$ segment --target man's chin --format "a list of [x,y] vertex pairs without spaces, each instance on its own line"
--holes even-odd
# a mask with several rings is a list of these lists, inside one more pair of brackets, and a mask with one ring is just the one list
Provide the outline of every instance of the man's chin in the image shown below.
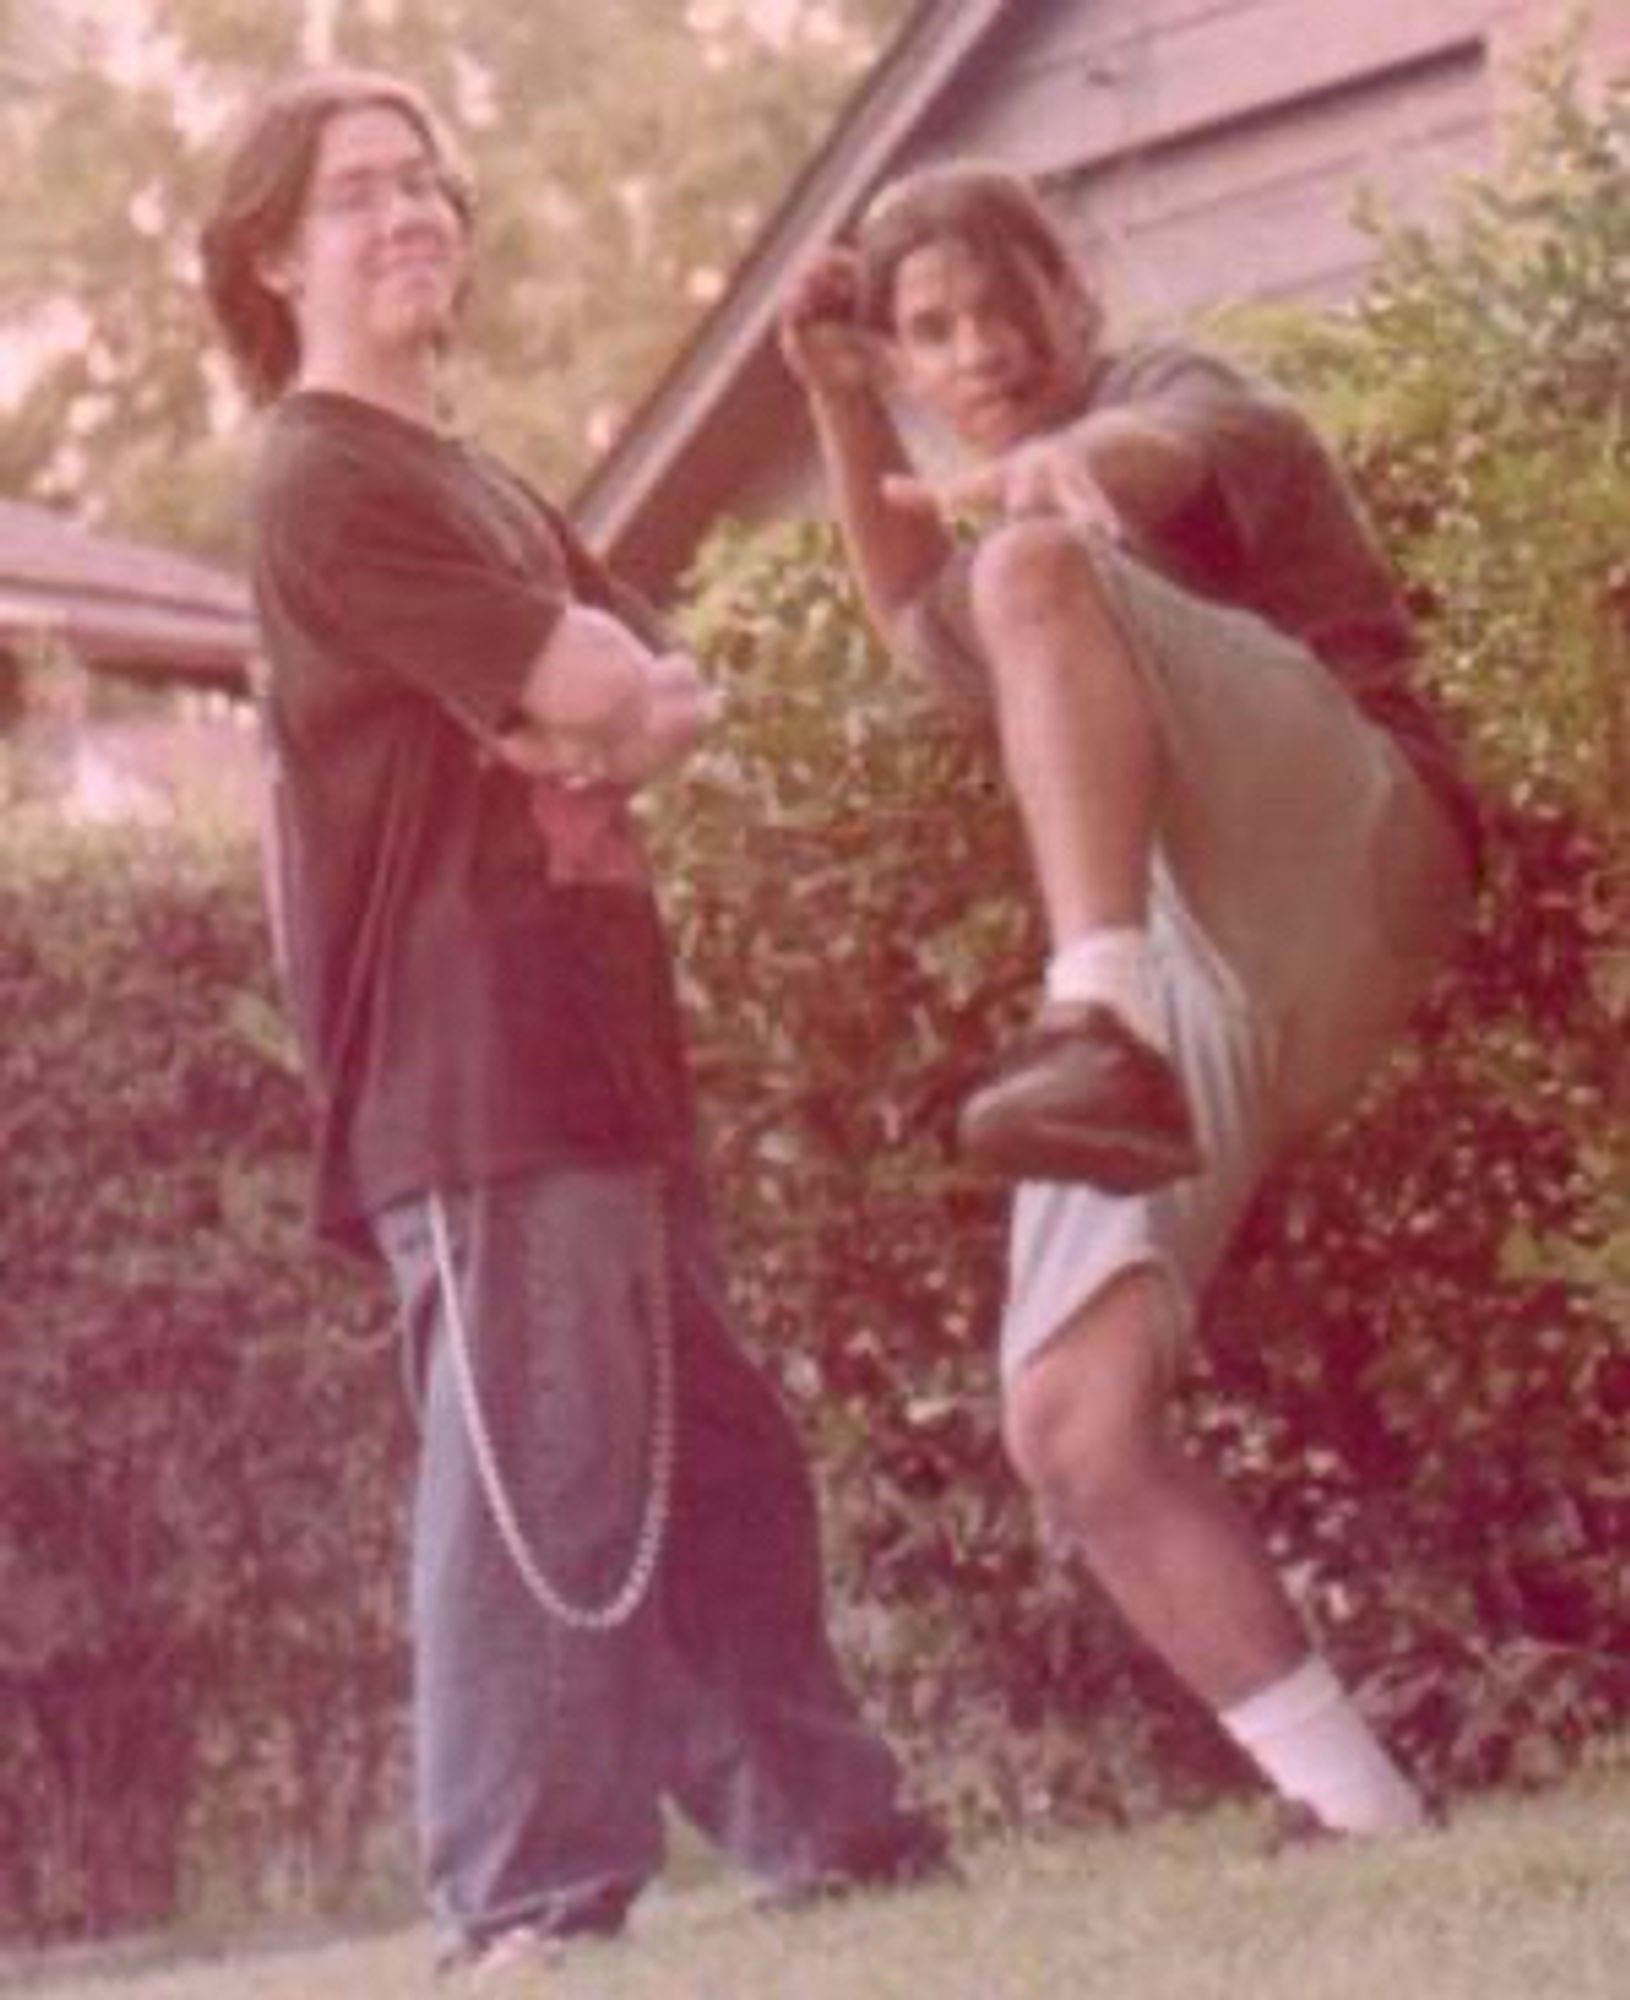
[[959,428],[962,442],[979,455],[986,458],[997,458],[1016,448],[1037,431],[1037,423],[1027,421],[1017,410],[1005,409],[979,419],[971,420]]
[[422,348],[439,350],[446,346],[452,335],[456,314],[451,304],[441,300],[427,300],[406,302],[391,315],[387,331],[390,344],[401,349]]

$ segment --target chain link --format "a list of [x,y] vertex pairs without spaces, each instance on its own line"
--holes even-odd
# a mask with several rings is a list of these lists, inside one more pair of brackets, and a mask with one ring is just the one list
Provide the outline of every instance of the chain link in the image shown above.
[[476,1382],[473,1355],[456,1278],[445,1211],[440,1196],[431,1195],[429,1207],[435,1261],[448,1319],[449,1347],[461,1407],[482,1488],[501,1540],[530,1596],[545,1612],[573,1631],[609,1632],[627,1623],[644,1603],[657,1569],[670,1524],[676,1444],[676,1366],[668,1212],[662,1170],[653,1167],[642,1178],[646,1246],[652,1269],[649,1289],[653,1358],[653,1400],[647,1484],[642,1518],[626,1575],[616,1590],[600,1603],[575,1603],[542,1569],[529,1546],[505,1483]]

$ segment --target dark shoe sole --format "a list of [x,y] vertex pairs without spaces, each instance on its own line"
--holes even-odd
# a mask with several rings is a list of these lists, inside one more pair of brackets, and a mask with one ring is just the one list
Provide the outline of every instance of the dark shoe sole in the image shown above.
[[1419,1826],[1400,1828],[1391,1833],[1354,1834],[1325,1825],[1306,1803],[1282,1799],[1274,1807],[1261,1847],[1263,1857],[1277,1860],[1293,1854],[1323,1851],[1359,1843],[1443,1833],[1449,1825],[1447,1810],[1439,1799],[1427,1796],[1423,1801],[1423,1820]]
[[1131,1033],[1118,1016],[1100,1005],[1049,1007],[1007,1051],[993,1075],[967,1099],[958,1122],[961,1154],[975,1167],[1006,1179],[1088,1183],[1117,1196],[1147,1193],[1200,1170],[1202,1162],[1183,1090],[1169,1059]]
[[1005,1105],[999,1112],[988,1111],[977,1097],[965,1105],[958,1125],[961,1156],[979,1170],[1004,1179],[1085,1183],[1112,1194],[1127,1196],[1152,1192],[1199,1172],[1203,1161],[1189,1136],[1145,1129],[1089,1127],[1041,1113],[1020,1122]]
[[941,1830],[929,1819],[909,1821],[904,1836],[893,1837],[874,1847],[845,1857],[818,1874],[766,1888],[754,1900],[754,1908],[764,1914],[781,1914],[810,1909],[855,1896],[889,1893],[936,1886],[963,1886],[966,1880]]

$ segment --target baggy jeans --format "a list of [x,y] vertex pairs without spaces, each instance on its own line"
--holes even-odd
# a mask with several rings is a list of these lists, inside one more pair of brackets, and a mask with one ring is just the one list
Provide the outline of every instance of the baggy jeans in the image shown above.
[[[477,1944],[518,1922],[556,1931],[616,1919],[663,1859],[661,1803],[666,1796],[740,1864],[772,1884],[796,1885],[888,1840],[902,1821],[896,1760],[858,1715],[826,1638],[815,1504],[800,1444],[779,1402],[736,1344],[701,1177],[689,1167],[665,1175],[662,1231],[652,1231],[652,1169],[555,1169],[403,1201],[375,1220],[401,1303],[407,1368],[422,1431],[412,1542],[415,1767],[422,1858],[434,1920],[448,1945]],[[649,1516],[663,1275],[672,1345],[672,1489],[652,1580],[633,1613],[607,1629],[581,1629],[544,1607],[499,1531],[468,1408],[470,1383],[513,1527],[546,1587],[577,1607],[605,1606],[621,1593]],[[460,1383],[460,1338],[471,1367]]]

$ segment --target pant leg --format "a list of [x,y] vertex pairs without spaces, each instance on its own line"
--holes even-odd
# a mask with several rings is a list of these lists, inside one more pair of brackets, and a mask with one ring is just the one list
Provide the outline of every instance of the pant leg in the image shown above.
[[1010,1378],[1121,1270],[1146,1265],[1167,1278],[1177,1340],[1192,1334],[1200,1301],[1260,1181],[1289,1148],[1313,1137],[1347,1107],[1442,965],[1468,906],[1470,873],[1453,822],[1387,733],[1362,713],[1332,673],[1300,645],[1248,613],[1203,602],[1109,549],[1093,550],[1157,717],[1164,773],[1151,878],[1149,929],[1171,1043],[1195,1118],[1207,1170],[1149,1195],[1127,1199],[1078,1185],[1026,1184],[1015,1202],[1002,1364]]
[[[654,1667],[659,1629],[654,1598],[614,1631],[575,1631],[537,1603],[497,1530],[459,1383],[449,1289],[436,1265],[431,1201],[413,1200],[381,1217],[379,1233],[399,1289],[423,1438],[413,1520],[412,1605],[417,1800],[423,1861],[434,1918],[449,1945],[477,1941],[521,1920],[561,1929],[625,1904],[661,1863],[660,1770]],[[626,1572],[649,1486],[651,1406],[650,1236],[639,1180],[629,1174],[558,1172],[479,1186],[442,1197],[472,1375],[502,1483],[526,1548],[548,1581],[584,1604],[606,1599]]]
[[1093,552],[1155,709],[1165,766],[1157,828],[1154,921],[1173,895],[1226,963],[1254,1017],[1277,1145],[1300,1142],[1338,1116],[1440,970],[1469,908],[1472,874],[1454,823],[1389,733],[1363,714],[1336,676],[1300,644],[1252,615],[1196,599],[1115,551]]
[[[1388,733],[1363,714],[1332,672],[1301,644],[1252,615],[1189,594],[1094,534],[1083,538],[1147,694],[1159,738],[1162,764],[1148,922],[1174,1051],[1194,1110],[1209,1171],[1150,1196],[1126,1199],[1074,1184],[1026,1184],[1017,1193],[1003,1362],[1011,1376],[1121,1269],[1149,1265],[1168,1278],[1181,1337],[1258,1181],[1288,1147],[1314,1135],[1344,1109],[1445,960],[1469,906],[1471,874],[1453,821]],[[972,620],[967,554],[955,558],[906,624],[909,655],[974,718],[992,715],[991,676]]]
[[899,1804],[900,1770],[889,1749],[861,1718],[834,1658],[826,1631],[816,1506],[800,1441],[778,1399],[735,1342],[714,1230],[699,1175],[684,1175],[674,1194],[673,1261],[680,1346],[681,1414],[674,1527],[662,1592],[668,1644],[669,1776],[683,1811],[741,1864],[768,1879],[789,1883],[880,1860],[932,1838]]

